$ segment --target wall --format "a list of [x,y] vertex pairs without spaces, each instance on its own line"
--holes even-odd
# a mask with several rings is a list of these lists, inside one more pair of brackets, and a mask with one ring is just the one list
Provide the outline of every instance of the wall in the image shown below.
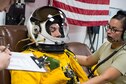
[[39,7],[47,5],[47,1],[49,0],[35,0],[35,3],[26,3],[26,11],[25,9],[26,14],[25,15],[26,19],[25,23],[26,23],[28,18],[32,13],[35,9],[39,8]]
[[4,25],[5,23],[5,12],[3,11],[4,12],[0,12],[0,25]]
[[125,4],[126,2],[126,0],[110,0],[110,7],[117,8],[121,9],[126,10]]

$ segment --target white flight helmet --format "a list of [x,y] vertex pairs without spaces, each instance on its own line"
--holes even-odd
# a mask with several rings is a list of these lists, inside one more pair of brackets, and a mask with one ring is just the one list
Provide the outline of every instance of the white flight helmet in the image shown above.
[[[51,6],[46,6],[42,7],[41,7],[37,9],[36,9],[30,17],[27,24],[28,32],[28,34],[32,41],[36,43],[37,44],[52,44],[52,45],[56,44],[61,45],[59,44],[64,44],[64,43],[68,38],[68,33],[69,29],[66,21],[66,17],[64,13],[59,9]],[[58,24],[60,27],[59,31],[61,34],[61,36],[59,37],[55,37],[51,36],[49,28],[50,25],[54,23],[58,23]]]

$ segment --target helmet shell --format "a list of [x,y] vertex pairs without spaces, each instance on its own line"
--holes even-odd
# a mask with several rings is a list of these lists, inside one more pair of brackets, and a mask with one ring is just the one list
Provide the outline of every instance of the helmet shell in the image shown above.
[[[45,7],[41,7],[35,10],[31,15],[28,21],[27,26],[28,30],[28,34],[32,41],[33,41],[38,44],[63,44],[67,39],[68,41],[68,34],[69,28],[67,22],[66,17],[64,13],[64,12],[59,9],[55,7],[49,6],[43,6]],[[50,34],[49,27],[51,25],[55,23],[57,23],[60,27],[59,32],[60,30],[61,36],[62,37],[54,37]]]

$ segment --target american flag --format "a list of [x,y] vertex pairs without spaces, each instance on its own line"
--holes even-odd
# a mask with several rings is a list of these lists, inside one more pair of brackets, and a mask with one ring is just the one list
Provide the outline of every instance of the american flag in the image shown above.
[[106,25],[108,23],[109,17],[109,4],[110,0],[52,0],[51,5],[59,8],[66,14],[67,18],[69,24],[81,26],[97,26]]

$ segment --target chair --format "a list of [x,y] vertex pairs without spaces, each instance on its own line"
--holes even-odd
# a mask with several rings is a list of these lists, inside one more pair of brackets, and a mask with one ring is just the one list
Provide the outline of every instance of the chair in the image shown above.
[[5,45],[10,44],[10,50],[15,51],[21,51],[24,44],[25,45],[27,43],[24,42],[20,42],[17,46],[18,40],[19,42],[22,38],[23,39],[27,38],[27,30],[25,26],[19,26],[11,25],[7,25],[5,26],[0,26],[0,45],[4,45],[7,46]]
[[[27,31],[26,26],[22,26],[10,25],[6,25],[4,26],[0,26],[0,45],[4,45],[7,46],[5,45],[10,44],[10,50],[13,51],[20,51],[18,52],[22,51],[22,47],[26,44],[26,42],[22,42],[17,45],[18,42],[22,39],[28,38],[27,37]],[[83,55],[90,55],[91,53],[87,45],[85,44],[84,44],[77,42],[69,42],[71,43],[67,43],[68,47],[68,49],[69,49],[76,54]],[[5,69],[5,70],[0,71],[0,84],[11,84],[10,76],[9,71]]]
[[75,53],[73,54],[80,55],[84,55],[88,56],[92,54],[89,48],[86,44],[78,42],[69,42],[68,44],[67,42],[68,48],[69,49],[73,52]]
[[[87,45],[83,43],[77,42],[69,42],[71,43],[67,43],[68,47],[68,49],[72,51],[75,55],[83,55],[88,56],[92,54],[92,53]],[[83,69],[87,74],[88,75],[90,71],[90,69],[91,68],[82,66]]]

